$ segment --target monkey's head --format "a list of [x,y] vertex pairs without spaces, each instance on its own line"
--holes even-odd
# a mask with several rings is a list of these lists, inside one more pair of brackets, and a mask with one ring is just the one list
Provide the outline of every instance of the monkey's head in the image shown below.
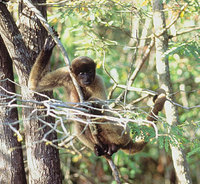
[[96,72],[96,65],[92,59],[88,57],[84,56],[80,57],[78,57],[73,60],[72,63],[71,68],[70,68],[74,76],[81,87],[86,87],[92,84],[95,78]]

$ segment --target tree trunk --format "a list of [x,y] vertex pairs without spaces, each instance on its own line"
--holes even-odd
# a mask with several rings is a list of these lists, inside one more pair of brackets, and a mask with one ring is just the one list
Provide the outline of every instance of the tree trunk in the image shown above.
[[[34,117],[34,121],[25,121],[26,131],[26,141],[27,149],[28,167],[30,172],[29,175],[29,183],[36,183],[40,182],[41,183],[45,182],[52,183],[61,183],[61,175],[60,168],[59,153],[56,148],[51,146],[47,146],[45,142],[35,144],[31,144],[42,140],[45,134],[51,130],[48,126],[43,129],[40,128],[45,125]],[[28,48],[30,55],[29,66],[31,70],[31,68],[44,43],[45,39],[47,35],[47,31],[43,27],[40,22],[31,10],[24,5],[22,0],[19,9],[20,17],[20,27],[21,33],[27,48]],[[46,138],[50,141],[57,139],[56,132],[53,132]],[[46,16],[46,7],[42,6],[38,8],[42,13],[45,18]],[[24,119],[31,113],[32,109],[26,109],[24,112]],[[35,3],[33,4],[40,3],[45,3],[45,0],[35,0],[31,2]],[[45,119],[46,122],[54,123],[54,119],[50,117]],[[45,99],[37,96],[32,98],[40,101]],[[47,95],[52,97],[52,93]],[[37,176],[35,173],[37,169]],[[40,154],[36,154],[38,151]]]
[[8,106],[8,102],[9,102],[13,99],[8,97],[11,95],[5,91],[7,91],[15,93],[15,88],[14,84],[5,79],[14,80],[13,73],[12,61],[0,35],[0,87],[1,85],[0,92],[0,148],[0,173],[1,171],[0,178],[0,183],[21,184],[26,184],[26,179],[23,160],[23,156],[22,152],[21,143],[17,141],[17,137],[15,136],[13,130],[9,127],[11,126],[17,130],[18,130],[20,124],[11,124],[18,120],[17,108],[10,109]]
[[[29,59],[29,64],[31,64],[30,69],[34,63],[35,60],[41,49],[48,34],[44,27],[42,26],[40,22],[31,10],[25,5],[24,6],[23,0],[21,0],[21,1],[19,4],[19,29],[22,35],[24,42],[26,46],[29,51],[30,61]],[[36,6],[41,12],[46,19],[46,6]],[[47,1],[45,0],[32,0],[35,6],[38,3],[44,3]]]
[[[46,36],[41,34],[42,30],[35,17],[33,12],[28,11],[21,7],[21,15],[25,20],[25,22],[22,21],[25,27],[20,30],[24,31],[23,38],[25,38],[27,42],[26,46],[23,41],[22,37],[5,5],[0,2],[0,32],[2,36],[12,58],[18,75],[21,87],[21,92],[24,100],[37,99],[32,93],[30,93],[27,87],[28,77],[34,60],[42,45]],[[37,107],[33,105],[33,109],[24,108],[23,111],[22,118],[24,119],[25,135],[26,139],[27,159],[29,179],[29,183],[47,183],[54,184],[61,183],[61,178],[60,165],[58,151],[56,148],[46,144],[45,142],[41,142],[45,135],[51,130],[49,126],[44,126],[43,123],[38,121],[37,118],[38,114],[34,113],[31,117],[29,117],[31,113]],[[45,138],[51,141],[57,139],[56,132],[52,132]],[[41,40],[36,36],[41,35]],[[38,40],[42,41],[38,44],[36,43]],[[53,120],[48,121],[53,123]],[[31,22],[35,20],[37,22]],[[32,51],[30,53],[30,47]],[[27,43],[30,41],[30,44]],[[30,25],[32,26],[30,29]]]
[[[164,55],[167,50],[168,46],[168,36],[166,31],[165,30],[163,34],[161,31],[166,27],[165,22],[165,17],[163,9],[163,2],[159,0],[154,0],[152,1],[153,7],[153,19],[155,34],[158,35],[155,40],[156,44],[156,65],[158,77],[159,84],[160,88],[163,88],[167,93],[168,94],[173,94],[171,81],[170,78],[169,66],[168,59]],[[185,155],[183,151],[177,143],[176,147],[171,144],[172,157],[174,166],[179,183],[183,184],[187,184],[192,183],[189,172],[189,167],[188,167]],[[170,126],[174,126],[179,123],[179,119],[177,109],[173,104],[168,101],[166,101],[165,106],[165,110],[166,114],[167,122]],[[167,99],[173,100],[173,96],[169,95]]]

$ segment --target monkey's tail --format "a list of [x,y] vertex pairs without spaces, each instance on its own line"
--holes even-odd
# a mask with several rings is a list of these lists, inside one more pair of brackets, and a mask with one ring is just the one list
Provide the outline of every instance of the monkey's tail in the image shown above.
[[[157,92],[158,94],[154,96],[153,100],[154,102],[154,106],[150,113],[149,114],[147,118],[148,121],[157,121],[157,116],[160,110],[161,112],[162,110],[166,100],[166,94],[165,90],[161,89],[160,88]],[[145,146],[147,143],[144,139],[140,138],[142,139],[137,140],[134,142],[131,140],[126,146],[122,147],[122,149],[125,153],[129,154],[133,154],[138,152],[142,150]]]
[[157,92],[158,94],[154,96],[153,100],[154,104],[154,106],[152,110],[149,114],[147,118],[148,121],[157,121],[157,117],[156,117],[158,114],[160,110],[161,112],[163,108],[166,100],[166,94],[165,90],[161,89],[157,90]]

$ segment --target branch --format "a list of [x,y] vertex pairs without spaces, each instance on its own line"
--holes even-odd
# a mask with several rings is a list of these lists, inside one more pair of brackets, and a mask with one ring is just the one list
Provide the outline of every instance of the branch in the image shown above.
[[199,25],[198,27],[190,28],[189,29],[177,32],[175,35],[169,35],[170,38],[178,36],[184,34],[189,33],[193,31],[200,30],[200,29]]
[[170,28],[173,24],[175,24],[178,19],[179,18],[181,14],[185,9],[188,4],[187,2],[186,4],[182,6],[179,12],[175,18],[174,17],[174,21],[173,19],[172,22],[167,26],[166,26],[165,30],[163,30],[164,33],[165,31],[166,30]]
[[111,169],[116,182],[118,183],[116,184],[121,184],[121,183],[118,170],[114,163],[112,159],[112,157],[105,157],[105,158],[109,164]]
[[174,105],[182,108],[188,110],[196,108],[200,108],[200,105],[199,105],[188,107],[181,105],[169,99],[166,99],[169,101]]
[[[116,100],[115,104],[116,103],[118,103],[123,97],[125,93],[129,88],[130,90],[130,87],[133,83],[135,79],[142,67],[145,62],[149,56],[150,53],[154,45],[155,41],[154,37],[152,35],[151,41],[146,50],[141,60],[139,62],[138,60],[138,65],[136,67],[129,80],[127,84],[127,86],[125,90],[125,91],[122,92]],[[120,86],[119,84],[118,86]]]
[[[72,141],[74,139],[74,135],[71,136],[69,131],[67,129],[64,124],[65,119],[74,121],[85,124],[87,129],[87,125],[91,124],[102,123],[100,122],[93,122],[89,123],[78,117],[85,116],[89,118],[98,119],[96,120],[104,118],[107,122],[108,121],[115,126],[117,125],[122,126],[127,126],[127,122],[138,123],[138,120],[134,119],[130,119],[122,116],[119,112],[113,111],[114,116],[108,116],[94,115],[87,113],[85,108],[79,108],[74,106],[72,107],[70,103],[64,103],[60,101],[52,99],[46,98],[48,99],[43,101],[29,100],[21,100],[22,96],[15,93],[11,93],[0,86],[6,93],[3,97],[9,99],[13,102],[12,105],[9,101],[6,103],[0,103],[0,107],[5,106],[11,109],[15,107],[21,108],[21,103],[17,103],[23,101],[27,108],[32,108],[34,103],[39,108],[33,110],[29,117],[25,120],[38,119],[44,126],[40,127],[43,128],[47,126],[50,127],[50,130],[44,134],[43,138],[36,142],[47,142],[45,143],[56,147],[55,142],[61,142],[59,146],[66,148],[65,144],[71,143],[72,148],[76,153],[81,154],[77,149],[73,146]],[[111,169],[112,169],[113,175],[117,183],[121,184],[119,174],[117,168],[113,162],[111,157],[106,157],[106,159]],[[53,131],[55,131],[61,135],[60,138],[52,141],[48,141],[48,135]],[[43,120],[43,117],[47,116],[51,116],[55,118],[56,122],[52,124]],[[23,139],[23,135],[22,137],[19,131],[18,133],[14,128],[14,122],[11,125],[12,130],[18,135],[18,139],[21,140]],[[145,119],[144,122],[146,124],[152,124],[152,122],[147,122]],[[86,102],[81,104],[87,106],[87,102]],[[133,110],[129,111],[133,114]],[[40,112],[44,112],[42,114],[36,112]],[[1,80],[4,81],[6,80]],[[1,98],[1,93],[0,96]],[[155,126],[157,125],[152,125]],[[140,121],[141,124],[141,120]]]
[[156,95],[157,93],[153,91],[148,89],[144,89],[135,87],[130,87],[132,86],[127,87],[126,85],[122,85],[118,84],[120,85],[116,85],[117,87],[123,89],[127,89],[129,91],[133,91],[137,92],[144,93],[151,95]]
[[70,0],[64,0],[59,2],[53,3],[37,3],[38,6],[47,6],[60,5],[68,2]]
[[182,6],[180,11],[174,20],[167,26],[163,29],[161,30],[159,34],[155,34],[154,33],[155,37],[159,37],[164,34],[164,32],[168,30],[172,25],[176,23],[176,22],[180,16],[181,14],[184,10],[188,4],[187,2],[184,6]]
[[130,87],[133,83],[137,75],[141,69],[143,65],[147,59],[154,45],[155,41],[154,36],[153,38],[152,36],[151,41],[146,50],[142,58],[139,62],[139,63],[136,67],[136,68],[130,78],[128,82],[128,87]]

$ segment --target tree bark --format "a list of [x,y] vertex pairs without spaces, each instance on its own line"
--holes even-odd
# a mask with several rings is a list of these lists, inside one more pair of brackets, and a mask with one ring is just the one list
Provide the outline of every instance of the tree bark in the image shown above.
[[[25,123],[26,131],[26,137],[27,155],[29,171],[30,171],[29,176],[29,183],[44,183],[48,181],[48,183],[61,183],[61,174],[60,167],[59,154],[58,150],[54,147],[45,145],[45,142],[34,144],[31,143],[41,141],[45,134],[51,130],[50,128],[46,127],[43,129],[40,128],[45,125],[36,118],[32,121],[28,121]],[[44,43],[45,39],[47,35],[47,32],[41,24],[35,15],[28,7],[23,4],[23,0],[19,5],[20,28],[22,36],[26,45],[26,47],[29,51],[29,55],[30,57],[29,62],[29,66],[31,70],[31,68]],[[56,132],[53,132],[46,138],[50,141],[57,139]],[[46,9],[45,5],[40,7],[37,7],[42,13],[45,18],[46,16]],[[45,0],[35,0],[31,2],[35,4],[40,3],[45,3]],[[54,118],[49,117],[44,120],[47,122],[54,123]],[[30,109],[26,109],[24,118],[30,114],[32,110]],[[44,98],[36,96],[31,97],[39,101],[44,100]],[[51,97],[53,97],[52,93],[44,93]],[[40,114],[35,114],[36,117]],[[37,169],[37,176],[35,173]],[[36,153],[39,152],[40,154]]]
[[[21,0],[21,2],[19,4],[19,29],[21,33],[25,44],[29,52],[30,57],[29,64],[31,64],[30,68],[31,68],[44,43],[45,39],[47,36],[48,35],[47,32],[35,15],[25,4],[24,6],[23,0]],[[39,9],[37,10],[40,10],[44,17],[46,18],[47,15],[46,10],[46,6],[35,6]],[[45,0],[32,0],[32,2],[36,5],[38,4],[36,3],[44,3],[47,1]]]
[[[0,148],[0,183],[21,184],[26,184],[26,177],[24,167],[22,150],[21,143],[17,141],[17,137],[15,136],[13,130],[9,127],[11,126],[17,130],[19,129],[19,124],[15,122],[18,120],[18,116],[17,109],[15,108],[10,109],[7,105],[8,102],[12,100],[12,98],[7,98],[11,95],[6,92],[6,90],[15,93],[15,88],[14,84],[5,79],[14,80],[13,73],[12,61],[1,37],[0,35],[0,87],[1,85],[0,92]],[[11,124],[14,123],[16,124]]]
[[[166,31],[162,32],[165,28],[166,27],[165,22],[165,17],[163,7],[163,2],[159,0],[152,0],[153,8],[153,21],[156,38],[155,40],[156,52],[156,65],[159,84],[160,88],[164,89],[168,95],[173,93],[172,86],[170,78],[169,65],[168,58],[166,58],[164,54],[167,50],[168,46],[168,36]],[[179,145],[175,146],[174,147],[171,143],[170,148],[171,146],[172,156],[173,162],[177,177],[180,184],[187,184],[192,183],[189,172],[189,168],[186,159],[184,152],[180,147]],[[170,101],[166,101],[165,106],[165,110],[166,114],[167,122],[170,126],[175,126],[178,124],[179,120],[177,109]],[[172,95],[171,95],[167,98],[173,101],[174,101],[174,99]]]
[[[0,33],[9,51],[9,53],[13,61],[18,75],[21,87],[21,92],[24,100],[28,100],[33,99],[42,100],[35,97],[27,88],[28,78],[33,62],[37,55],[39,51],[39,47],[41,48],[45,38],[45,36],[41,34],[41,42],[37,45],[38,37],[38,33],[42,29],[37,29],[40,25],[32,21],[36,20],[34,13],[30,12],[28,14],[28,10],[24,11],[24,6],[21,10],[22,15],[26,22],[20,21],[24,23],[22,31],[25,30],[23,36],[26,40],[26,46],[23,41],[22,37],[5,5],[0,2]],[[50,183],[54,184],[61,183],[61,179],[60,164],[59,159],[58,150],[50,145],[46,145],[46,143],[40,141],[44,138],[45,134],[51,130],[50,127],[46,126],[41,122],[37,120],[38,113],[34,113],[31,118],[29,117],[32,111],[32,110],[37,108],[33,105],[33,109],[28,109],[24,107],[22,117],[24,120],[25,134],[26,140],[27,158],[27,162],[29,171],[28,173],[29,183]],[[50,141],[57,139],[56,133],[57,132],[53,132],[46,137]],[[30,24],[32,26],[30,29]],[[32,35],[33,31],[35,33]],[[30,44],[27,43],[30,41]]]

